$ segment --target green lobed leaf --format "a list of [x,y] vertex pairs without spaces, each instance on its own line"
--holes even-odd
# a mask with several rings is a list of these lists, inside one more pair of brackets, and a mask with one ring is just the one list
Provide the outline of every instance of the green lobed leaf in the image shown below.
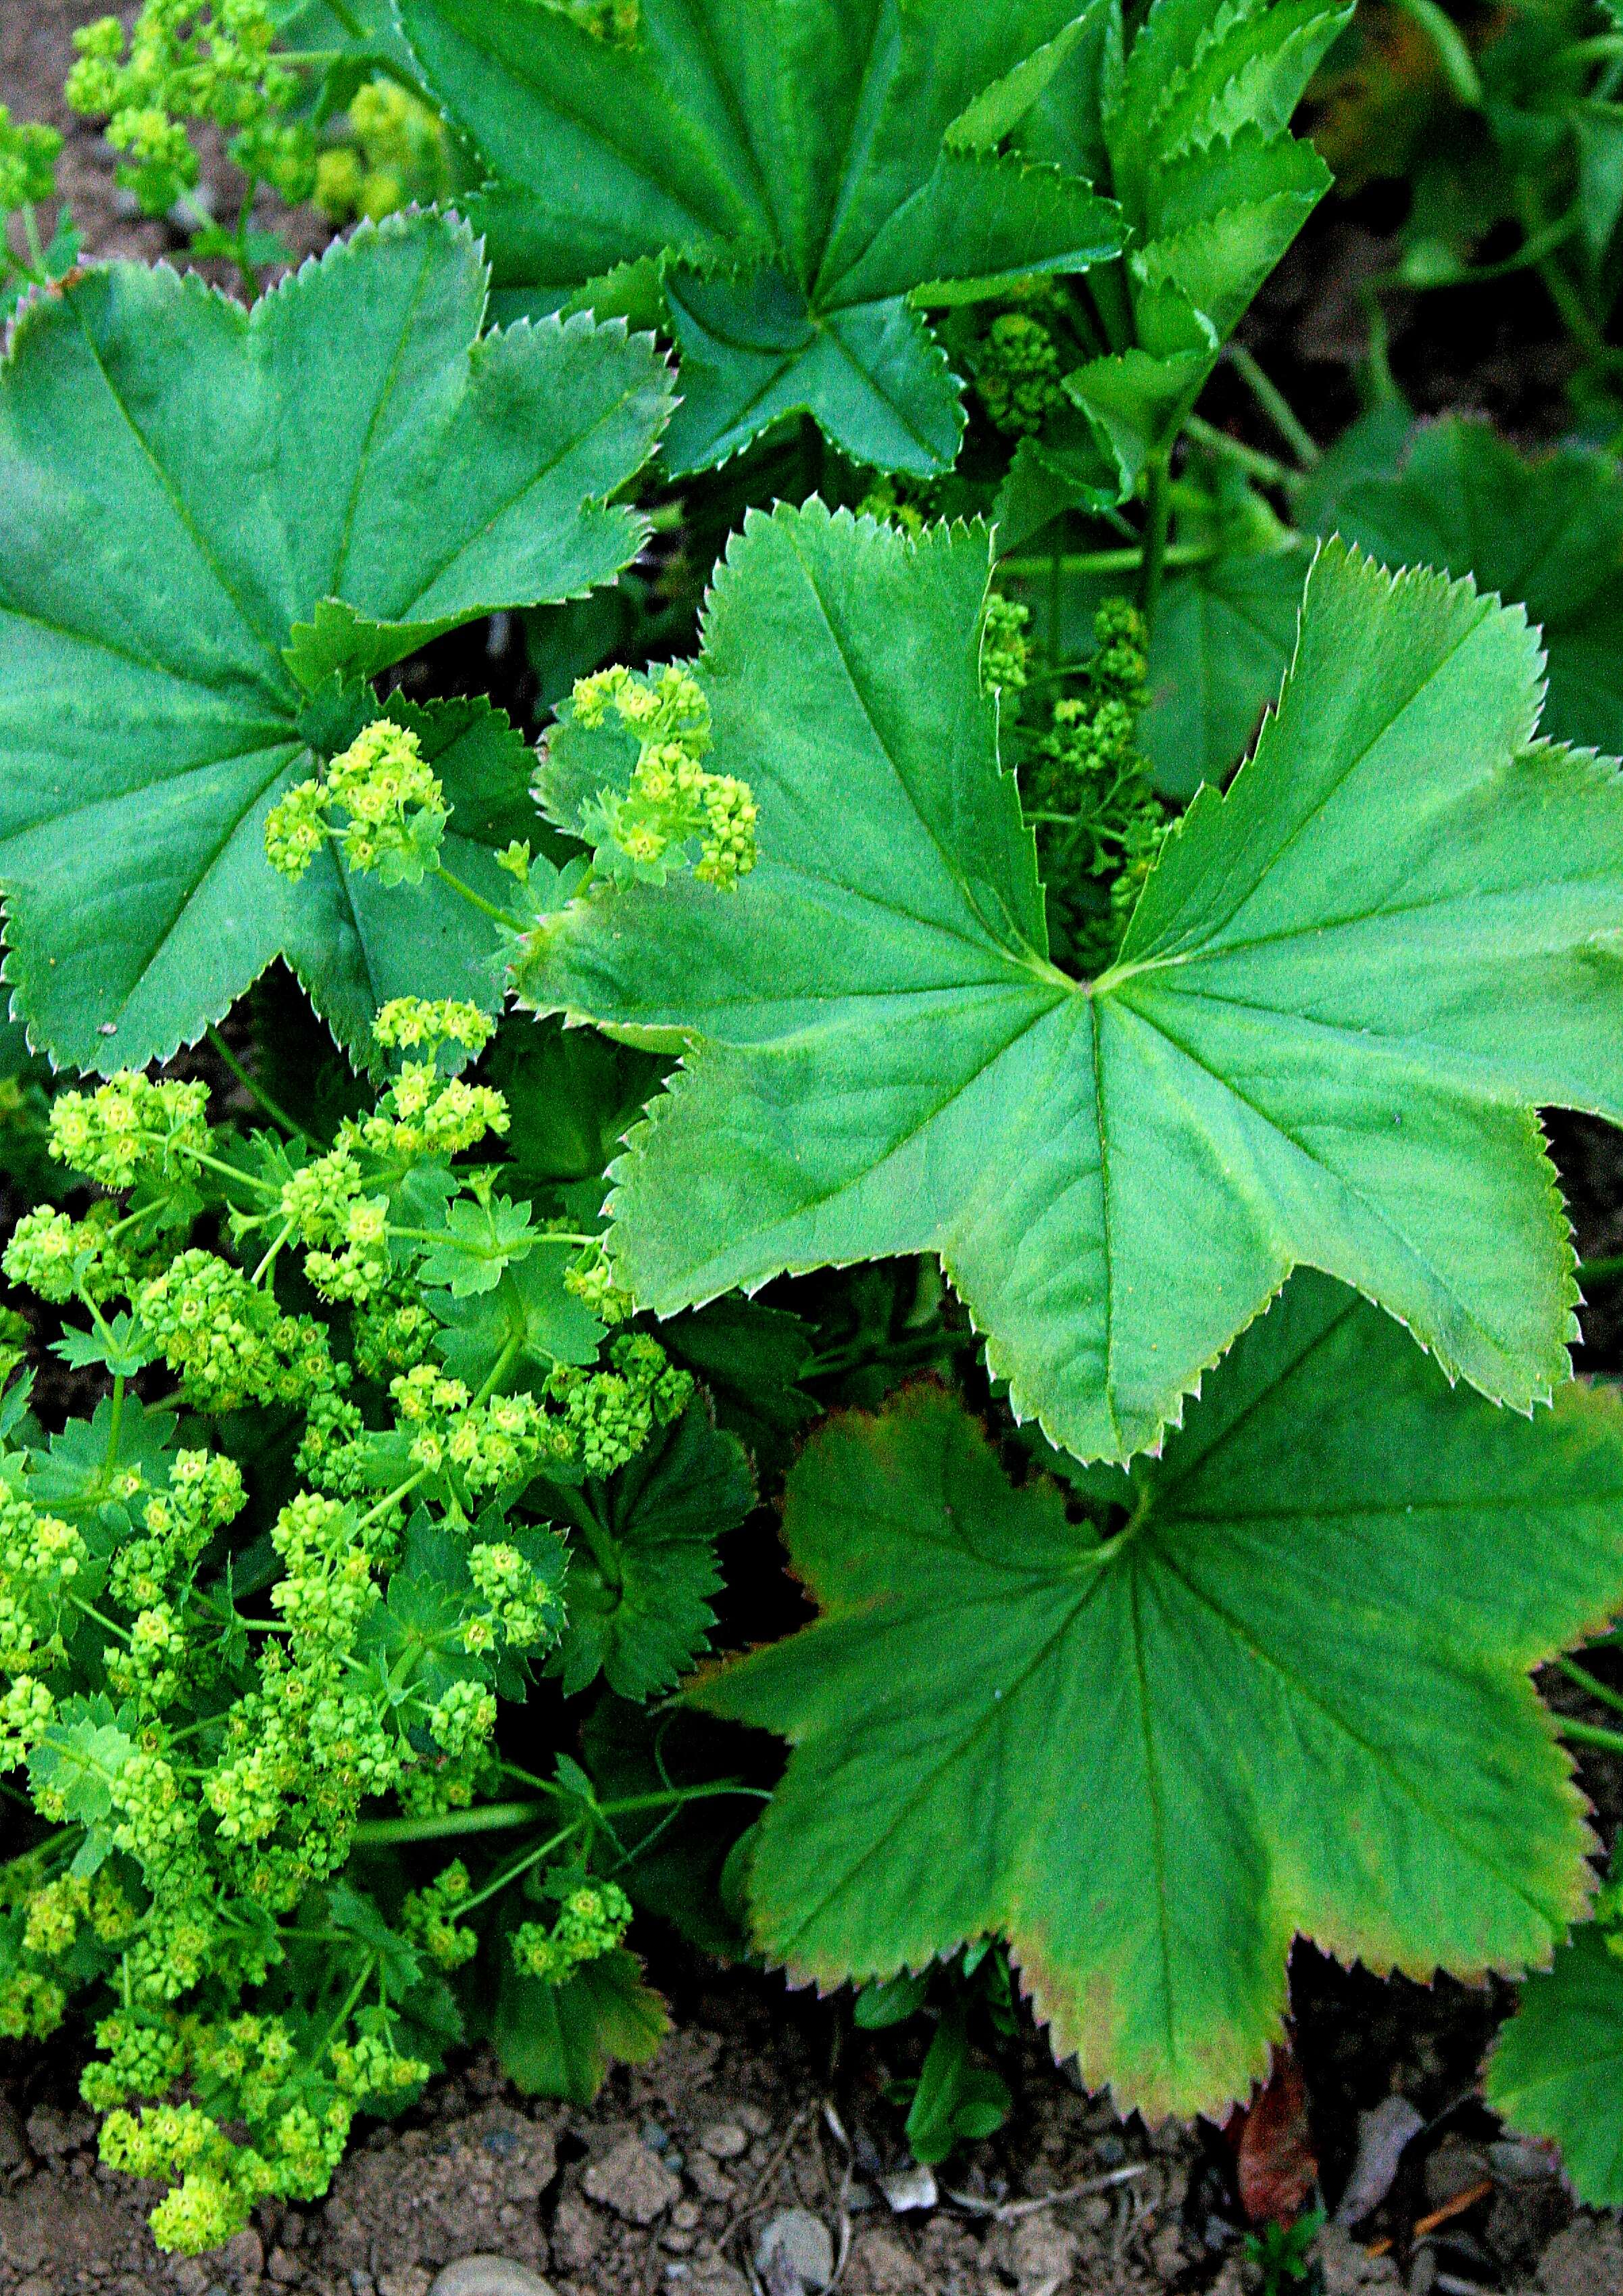
[[1623,488],[1613,457],[1575,444],[1529,460],[1480,421],[1454,417],[1414,428],[1392,451],[1386,469],[1357,477],[1317,507],[1321,531],[1333,528],[1386,563],[1430,564],[1457,576],[1472,575],[1479,588],[1525,605],[1546,647],[1548,689],[1542,727],[1550,738],[1623,753]]
[[1390,576],[1332,544],[1308,575],[1297,655],[1279,707],[1226,795],[1203,790],[1161,853],[1111,969],[1087,983],[1050,964],[1034,849],[978,678],[986,535],[935,528],[918,543],[816,504],[751,518],[715,579],[699,673],[713,709],[716,765],[749,781],[759,805],[760,865],[728,896],[693,883],[590,891],[536,937],[522,987],[536,1004],[631,1032],[689,1031],[685,1062],[614,1168],[612,1250],[626,1286],[660,1316],[787,1270],[931,1250],[967,1303],[1017,1413],[1082,1456],[1124,1457],[1154,1441],[1209,1365],[1301,1262],[1341,1276],[1406,1322],[1449,1373],[1524,1409],[1569,1374],[1573,1251],[1532,1107],[1557,1103],[1623,1116],[1614,946],[1623,921],[1623,788],[1610,764],[1534,746],[1540,657],[1522,617],[1435,575]]
[[510,1343],[513,1345],[516,1371],[551,1370],[556,1364],[584,1365],[594,1361],[606,1330],[583,1301],[567,1289],[563,1279],[575,1254],[553,1246],[541,1249],[505,1270],[495,1289],[459,1299],[452,1292],[432,1292],[425,1296],[441,1327],[435,1342],[448,1372],[477,1393]]
[[671,2023],[661,1997],[642,1982],[642,1964],[630,1951],[619,1948],[579,1967],[562,1985],[550,1985],[520,1972],[504,1939],[499,1944],[502,1975],[489,2034],[504,2071],[522,2093],[564,2098],[582,2107],[594,2101],[614,2060],[643,2064],[655,2054]]
[[654,1435],[637,1456],[606,1482],[592,1482],[578,1491],[559,1485],[558,1501],[593,1535],[572,1542],[567,1625],[551,1670],[560,1675],[566,1695],[584,1690],[601,1671],[611,1689],[624,1698],[642,1700],[670,1688],[705,1649],[716,1618],[709,1603],[723,1584],[716,1542],[742,1521],[756,1501],[753,1475],[738,1439],[717,1430],[707,1405],[696,1401],[673,1426]]
[[981,1429],[942,1390],[913,1389],[877,1419],[852,1414],[817,1431],[789,1480],[784,1531],[795,1568],[823,1607],[816,1625],[702,1681],[690,1694],[709,1710],[787,1735],[795,1749],[754,1853],[750,1900],[759,1940],[770,1956],[822,1984],[889,1977],[992,1931],[1003,1933],[1059,2054],[1078,2054],[1084,2080],[1151,2114],[1216,2111],[1265,2073],[1286,2003],[1286,1955],[1295,1932],[1379,1971],[1481,1972],[1545,1960],[1589,1890],[1584,1804],[1527,1673],[1623,1602],[1623,1407],[1613,1394],[1573,1388],[1531,1424],[1449,1384],[1390,1322],[1324,1276],[1305,1273],[1237,1345],[1160,1460],[1140,1459],[1112,1534],[1070,1520],[1059,1488],[1042,1477],[1012,1488]]
[[783,0],[766,31],[751,0],[644,0],[635,43],[596,41],[556,9],[496,6],[488,0],[403,0],[401,18],[423,73],[451,116],[477,143],[497,179],[472,210],[492,249],[498,286],[520,308],[553,308],[616,267],[666,256],[666,306],[681,355],[683,398],[665,446],[674,471],[709,467],[791,413],[807,412],[857,461],[926,475],[951,464],[963,424],[959,385],[914,306],[961,299],[1037,273],[1079,271],[1120,250],[1117,210],[1074,175],[990,147],[1037,103],[1063,58],[1076,0]]
[[[287,786],[316,769],[315,727],[331,726],[342,683],[385,668],[441,632],[496,608],[570,597],[612,577],[640,545],[641,521],[606,501],[650,453],[668,409],[668,377],[651,342],[580,316],[480,337],[488,279],[475,241],[455,218],[413,214],[361,229],[244,311],[193,276],[120,264],[88,271],[26,314],[0,375],[0,873],[10,906],[8,977],[36,1038],[84,1069],[142,1064],[195,1038],[278,954],[285,955],[351,1053],[370,1052],[366,1028],[379,1001],[396,993],[494,996],[485,967],[496,938],[441,886],[389,895],[346,875],[329,852],[295,885],[273,873],[263,852],[265,815]],[[467,811],[452,824],[477,886],[495,873],[482,843],[521,791],[506,723],[480,703],[434,711],[447,783]]]
[[1152,635],[1149,672],[1151,699],[1140,726],[1140,742],[1162,794],[1189,798],[1202,782],[1220,783],[1249,744],[1290,663],[1302,596],[1305,561],[1292,552],[1226,554],[1168,580]]
[[104,1693],[94,1697],[74,1696],[62,1701],[55,1716],[28,1759],[29,1783],[36,1792],[48,1792],[60,1799],[64,1820],[91,1829],[102,1827],[113,1812],[112,1788],[137,1749],[121,1723],[129,1718],[128,1709],[121,1718]]
[[799,1383],[808,1374],[815,1349],[813,1329],[796,1315],[732,1295],[718,1299],[699,1311],[680,1315],[661,1327],[660,1337],[672,1357],[696,1372],[714,1402],[719,1424],[740,1437],[758,1462],[775,1461],[787,1454],[804,1423],[818,1414],[819,1406]]
[[1557,1952],[1550,1972],[1526,1980],[1514,2016],[1501,2029],[1487,2064],[1484,2085],[1487,2099],[1514,2130],[1559,2143],[1566,2172],[1581,2199],[1596,2208],[1623,2206],[1623,1961],[1613,1948],[1619,1933],[1593,1922],[1581,1925]]
[[1236,8],[1217,0],[1156,0],[1123,58],[1120,11],[1114,12],[1112,36],[1092,65],[1091,90],[1072,94],[1081,121],[1096,105],[1098,123],[1076,129],[1079,157],[1102,144],[1132,238],[1126,261],[1125,346],[1087,363],[1063,380],[1070,398],[1094,422],[1129,476],[1174,437],[1233,328],[1329,186],[1330,172],[1311,145],[1291,137],[1287,126],[1316,64],[1351,15],[1351,7],[1314,0],[1268,0]]

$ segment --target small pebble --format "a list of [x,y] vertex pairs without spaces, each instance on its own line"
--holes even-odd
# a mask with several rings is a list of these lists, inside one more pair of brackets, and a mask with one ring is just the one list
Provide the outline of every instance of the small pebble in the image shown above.
[[709,2124],[700,2131],[699,2143],[703,2151],[717,2160],[731,2160],[745,2152],[749,2141],[747,2132],[735,2122],[723,2120]]
[[756,2270],[769,2285],[795,2278],[803,2287],[815,2291],[826,2290],[833,2277],[834,2254],[831,2234],[822,2220],[805,2209],[790,2209],[773,2216],[765,2226],[757,2243],[755,2256]]
[[694,2230],[701,2221],[701,2212],[698,2204],[690,2199],[684,2199],[676,2203],[672,2211],[672,2223],[676,2228],[686,2231]]
[[1487,2147],[1488,2160],[1496,2174],[1511,2183],[1529,2183],[1546,2181],[1557,2173],[1557,2160],[1547,2147],[1525,2140],[1506,2140],[1493,2142]]
[[880,2180],[881,2188],[892,2211],[898,2213],[936,2207],[939,2198],[939,2189],[932,2171],[928,2165],[915,2162]]
[[676,2176],[637,2138],[627,2137],[602,2159],[592,2162],[581,2178],[586,2195],[631,2222],[649,2226],[681,2196],[681,2185]]
[[447,2264],[432,2283],[429,2296],[555,2296],[550,2284],[526,2265],[497,2255],[481,2252]]

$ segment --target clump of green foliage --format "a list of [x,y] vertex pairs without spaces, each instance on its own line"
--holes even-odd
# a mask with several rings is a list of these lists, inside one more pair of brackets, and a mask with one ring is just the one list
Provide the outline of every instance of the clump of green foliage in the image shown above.
[[[997,2056],[1028,2001],[1086,2081],[1152,2114],[1219,2112],[1267,2071],[1295,1936],[1407,1974],[1533,1971],[1488,2079],[1515,2122],[1561,2137],[1582,2190],[1615,2200],[1623,1958],[1564,1741],[1614,1756],[1623,1735],[1545,1712],[1529,1675],[1556,1660],[1604,1707],[1623,1584],[1623,1409],[1611,1383],[1571,1381],[1576,1257],[1536,1111],[1623,1114],[1619,1011],[1623,487],[1606,444],[1611,226],[1598,230],[1618,29],[1575,4],[1517,172],[1521,252],[1578,333],[1586,435],[1530,460],[1475,422],[1414,423],[1375,331],[1359,420],[1327,446],[1235,333],[1330,181],[1292,119],[1319,66],[1341,86],[1349,10],[1314,0],[922,0],[889,16],[789,0],[769,56],[745,2],[400,0],[399,11],[147,0],[133,28],[90,27],[69,90],[155,212],[196,189],[198,125],[225,132],[245,188],[238,224],[193,239],[253,291],[277,254],[250,220],[262,186],[359,223],[247,308],[162,266],[76,266],[48,131],[0,122],[13,323],[0,388],[0,860],[15,1037],[0,1051],[0,1155],[15,1187],[0,1400],[0,1747],[30,1808],[0,1885],[0,2030],[46,2038],[82,2013],[106,2161],[164,2182],[159,2238],[204,2251],[266,2200],[320,2194],[358,2115],[399,2111],[463,2035],[486,2035],[525,2087],[581,2097],[664,2029],[627,1935],[652,1913],[704,1948],[852,1992],[860,2027],[912,2029],[888,2094],[921,2161],[985,2138],[1010,2110]],[[734,1542],[763,1495],[816,1616],[758,1648],[760,1626]],[[1478,141],[1511,133],[1481,54],[1418,11]],[[1307,2225],[1259,2238],[1265,2276],[1301,2278]]]

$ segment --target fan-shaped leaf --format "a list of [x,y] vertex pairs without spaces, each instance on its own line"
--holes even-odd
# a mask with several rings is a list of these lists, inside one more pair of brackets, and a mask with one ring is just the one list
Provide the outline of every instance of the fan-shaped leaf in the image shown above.
[[752,0],[644,0],[635,45],[596,41],[556,9],[492,6],[489,0],[403,0],[402,19],[429,82],[494,168],[497,182],[474,210],[494,251],[498,283],[521,308],[553,308],[615,266],[670,253],[667,299],[683,363],[683,401],[666,446],[673,468],[699,469],[726,457],[783,414],[805,409],[857,459],[925,474],[952,463],[963,422],[957,382],[913,306],[962,298],[1035,273],[1078,271],[1120,250],[1117,211],[1075,176],[992,149],[1040,96],[1074,36],[1072,0],[781,0],[766,19]]
[[[0,377],[0,877],[10,897],[11,979],[35,1036],[78,1067],[136,1065],[193,1038],[281,952],[353,1050],[381,997],[403,992],[493,996],[482,969],[492,935],[471,932],[445,889],[375,897],[323,856],[298,886],[275,876],[263,857],[264,816],[290,783],[313,770],[311,742],[332,718],[332,678],[369,675],[452,627],[498,607],[565,597],[613,576],[639,546],[638,519],[605,503],[650,452],[668,406],[668,376],[651,343],[583,317],[480,338],[487,277],[471,235],[453,219],[414,215],[359,231],[245,312],[194,277],[121,265],[87,272],[26,314]],[[480,705],[439,722],[469,746],[446,769],[459,800],[502,779],[503,722]],[[470,843],[456,858],[481,885],[496,876],[494,861]]]
[[784,1531],[796,1568],[824,1607],[819,1623],[704,1680],[692,1694],[710,1711],[783,1733],[795,1750],[760,1832],[750,1885],[756,1928],[766,1952],[818,1982],[883,1978],[1001,1931],[1061,2054],[1078,2052],[1084,2079],[1152,2113],[1217,2109],[1265,2072],[1285,2003],[1285,1957],[1294,1931],[1377,1969],[1471,1973],[1545,1959],[1586,1896],[1590,1837],[1564,1756],[1526,1675],[1623,1600],[1623,1412],[1613,1396],[1573,1389],[1530,1424],[1448,1384],[1389,1321],[1324,1277],[1304,1275],[1236,1347],[1164,1456],[1122,1476],[1113,1535],[1070,1520],[1054,1483],[1011,1488],[980,1429],[941,1390],[914,1390],[877,1420],[852,1414],[815,1434],[790,1480]]
[[527,982],[538,1004],[639,1032],[689,1031],[687,1060],[615,1169],[613,1247],[626,1283],[661,1315],[786,1269],[934,1250],[967,1301],[1018,1411],[1082,1456],[1125,1456],[1153,1441],[1201,1374],[1301,1262],[1337,1274],[1404,1319],[1451,1373],[1524,1408],[1567,1374],[1573,1256],[1532,1108],[1554,1103],[1623,1116],[1616,937],[1623,927],[1623,787],[1611,766],[1529,744],[1537,714],[1539,653],[1521,616],[1434,575],[1391,576],[1332,545],[1309,575],[1296,660],[1279,709],[1226,795],[1203,791],[1152,872],[1116,964],[1087,983],[1050,964],[1034,851],[978,680],[986,537],[938,528],[918,544],[816,505],[752,519],[716,579],[700,671],[712,701],[717,764],[750,782],[760,805],[761,865],[730,896],[692,882],[590,892],[537,939]]

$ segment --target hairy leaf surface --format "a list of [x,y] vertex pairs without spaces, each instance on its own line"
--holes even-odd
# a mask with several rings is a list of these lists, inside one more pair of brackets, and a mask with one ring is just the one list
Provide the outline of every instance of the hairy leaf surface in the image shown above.
[[963,423],[959,388],[914,305],[955,299],[1034,273],[1077,271],[1120,250],[1117,210],[1073,175],[995,150],[1047,86],[1076,15],[1075,0],[779,0],[765,13],[755,0],[644,0],[635,45],[596,41],[557,10],[471,0],[404,0],[402,18],[425,74],[451,115],[480,146],[497,180],[472,209],[493,250],[498,283],[528,308],[553,308],[611,268],[669,253],[666,299],[681,354],[683,400],[666,445],[674,469],[701,469],[727,457],[785,414],[809,410],[829,437],[862,462],[925,474],[951,464]]
[[1623,1599],[1623,1412],[1614,1396],[1574,1389],[1530,1424],[1456,1389],[1382,1316],[1325,1278],[1304,1274],[1238,1345],[1160,1460],[1135,1464],[1114,1537],[1068,1521],[1059,1488],[1043,1477],[1013,1489],[980,1429],[941,1390],[912,1390],[879,1419],[852,1414],[816,1434],[790,1480],[784,1531],[795,1565],[824,1608],[820,1622],[696,1686],[706,1709],[789,1736],[796,1751],[760,1833],[750,1882],[756,1926],[768,1954],[821,1983],[887,1977],[991,1931],[1004,1932],[1059,2054],[1078,2053],[1084,2079],[1151,2113],[1216,2110],[1265,2072],[1286,2000],[1285,1958],[1294,1932],[1379,1970],[1472,1973],[1545,1960],[1587,1893],[1589,1833],[1564,1755],[1526,1675]]
[[1318,61],[1348,19],[1351,8],[1318,0],[1263,0],[1238,9],[1217,0],[1156,0],[1125,53],[1122,8],[1112,5],[1107,33],[1095,53],[1081,43],[1059,82],[1086,59],[1090,84],[1070,87],[1062,111],[1049,94],[1025,130],[1038,149],[1109,183],[1133,232],[1125,266],[1125,304],[1110,328],[1116,348],[1070,373],[1064,388],[1110,441],[1126,476],[1170,438],[1212,368],[1222,344],[1330,184],[1329,170],[1312,146],[1290,135],[1287,126]]
[[[581,317],[480,338],[487,277],[471,234],[452,219],[414,215],[361,230],[245,312],[194,277],[119,264],[91,272],[28,314],[0,376],[0,874],[10,900],[10,978],[37,1039],[81,1068],[136,1065],[195,1038],[279,952],[289,958],[341,1039],[359,1049],[378,1002],[398,993],[494,996],[484,966],[494,940],[442,887],[405,899],[346,876],[328,853],[294,886],[273,873],[263,854],[264,817],[289,783],[311,773],[345,683],[375,673],[443,631],[496,608],[572,595],[611,577],[639,546],[640,521],[604,500],[647,456],[668,407],[668,376],[651,343]],[[455,704],[439,722],[459,748],[442,766],[463,841],[447,861],[483,886],[496,874],[485,844],[523,790],[522,744],[485,705]]]
[[1623,1959],[1610,1948],[1619,1933],[1592,1922],[1580,1927],[1557,1953],[1548,1974],[1536,1974],[1524,1983],[1516,2013],[1500,2031],[1486,2070],[1485,2090],[1489,2101],[1513,2129],[1560,2144],[1564,2168],[1582,2199],[1595,2208],[1623,2206]]
[[1571,444],[1537,460],[1528,460],[1482,422],[1455,418],[1418,428],[1387,471],[1357,479],[1323,509],[1320,522],[1389,563],[1427,564],[1475,578],[1479,588],[1525,604],[1529,619],[1540,626],[1547,654],[1548,691],[1543,728],[1550,737],[1616,754],[1623,751],[1623,489],[1614,461],[1595,450]]
[[638,1701],[670,1688],[705,1648],[716,1619],[710,1603],[723,1583],[716,1542],[742,1521],[754,1503],[756,1486],[738,1439],[717,1430],[709,1408],[699,1401],[609,1481],[557,1489],[558,1503],[595,1536],[573,1543],[567,1624],[552,1670],[561,1675],[566,1695],[582,1691],[602,1672],[611,1691]]
[[968,1304],[1017,1410],[1083,1456],[1124,1457],[1152,1442],[1209,1365],[1301,1262],[1341,1276],[1405,1321],[1450,1373],[1524,1408],[1568,1374],[1573,1255],[1532,1107],[1554,1103],[1623,1114],[1615,938],[1623,922],[1623,789],[1609,764],[1535,746],[1539,652],[1522,617],[1435,575],[1391,576],[1331,545],[1309,575],[1296,660],[1278,711],[1226,795],[1203,790],[1163,851],[1111,969],[1084,984],[1050,964],[1034,852],[978,681],[986,537],[937,528],[918,544],[816,505],[751,518],[715,581],[701,668],[717,727],[716,763],[750,781],[759,802],[761,864],[731,896],[686,882],[591,892],[537,938],[525,986],[537,1004],[665,1040],[688,1031],[686,1062],[615,1168],[613,1250],[635,1295],[661,1315],[788,1269],[934,1250]]

